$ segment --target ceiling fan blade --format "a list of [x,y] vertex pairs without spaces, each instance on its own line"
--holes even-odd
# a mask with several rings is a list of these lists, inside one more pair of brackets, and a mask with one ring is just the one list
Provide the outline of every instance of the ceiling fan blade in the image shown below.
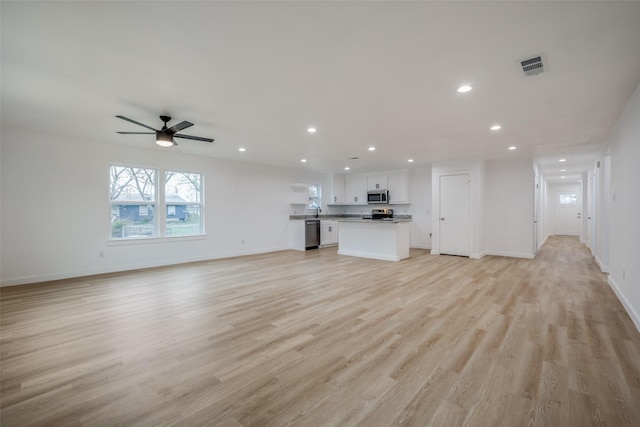
[[166,130],[173,132],[178,132],[189,127],[195,125],[192,123],[187,121],[183,121],[183,122],[177,124]]
[[199,137],[181,134],[174,134],[174,137],[177,137],[187,139],[202,141],[207,142],[213,142],[214,140],[215,139]]
[[153,132],[157,131],[157,130],[149,126],[136,121],[123,116],[117,115],[115,117],[122,119],[146,128],[155,131]]
[[123,134],[155,134],[155,132],[118,132],[116,133]]

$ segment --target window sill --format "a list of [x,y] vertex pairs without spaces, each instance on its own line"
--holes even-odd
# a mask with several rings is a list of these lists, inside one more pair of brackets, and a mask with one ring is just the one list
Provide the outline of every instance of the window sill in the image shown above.
[[108,239],[106,243],[109,246],[124,246],[129,245],[152,244],[171,242],[185,241],[204,240],[207,238],[207,234],[199,234],[201,235],[185,236],[167,236],[159,237],[137,238],[115,239]]

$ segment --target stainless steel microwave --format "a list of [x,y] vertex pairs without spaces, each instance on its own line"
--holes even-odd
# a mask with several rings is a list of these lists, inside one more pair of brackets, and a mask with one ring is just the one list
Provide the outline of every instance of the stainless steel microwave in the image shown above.
[[389,201],[389,194],[388,190],[374,190],[372,191],[368,191],[367,196],[367,200],[368,204],[387,204]]

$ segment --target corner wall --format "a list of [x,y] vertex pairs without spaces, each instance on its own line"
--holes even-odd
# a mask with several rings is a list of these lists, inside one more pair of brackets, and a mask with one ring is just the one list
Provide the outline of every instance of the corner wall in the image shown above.
[[610,269],[609,282],[630,315],[636,326],[640,330],[640,219],[640,191],[638,187],[640,179],[640,85],[638,85],[620,117],[609,138],[611,152],[610,237]]
[[[103,144],[84,141],[72,141],[58,136],[3,130],[2,139],[1,274],[1,285],[10,285],[60,279],[87,275],[288,249],[289,216],[293,211],[290,202],[290,183],[295,182],[317,182],[328,186],[324,175],[310,173],[304,176],[298,171],[182,154],[179,150],[136,148],[118,144]],[[108,186],[110,163],[199,172],[204,174],[204,194],[205,236],[124,241],[110,241]]]
[[485,216],[486,220],[487,254],[494,255],[527,258],[534,258],[534,252],[534,167],[532,158],[524,158],[487,162],[486,167],[486,207]]

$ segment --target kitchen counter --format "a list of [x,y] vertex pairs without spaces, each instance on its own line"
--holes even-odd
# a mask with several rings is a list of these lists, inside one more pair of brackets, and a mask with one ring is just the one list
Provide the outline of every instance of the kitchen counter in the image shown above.
[[405,218],[393,218],[379,219],[357,218],[346,218],[342,219],[338,219],[339,222],[350,222],[373,223],[390,223],[392,224],[404,222],[410,222],[413,220]]
[[410,237],[410,219],[394,218],[387,220],[377,220],[357,218],[339,219],[339,225],[338,254],[391,261],[399,261],[409,257]]
[[[322,214],[318,217],[315,216],[315,214],[302,214],[300,215],[290,215],[289,218],[291,220],[305,220],[309,219],[332,220],[342,221],[345,220],[363,220],[363,214]],[[399,214],[394,216],[394,221],[395,219],[402,220],[411,220],[411,215],[401,215]]]

